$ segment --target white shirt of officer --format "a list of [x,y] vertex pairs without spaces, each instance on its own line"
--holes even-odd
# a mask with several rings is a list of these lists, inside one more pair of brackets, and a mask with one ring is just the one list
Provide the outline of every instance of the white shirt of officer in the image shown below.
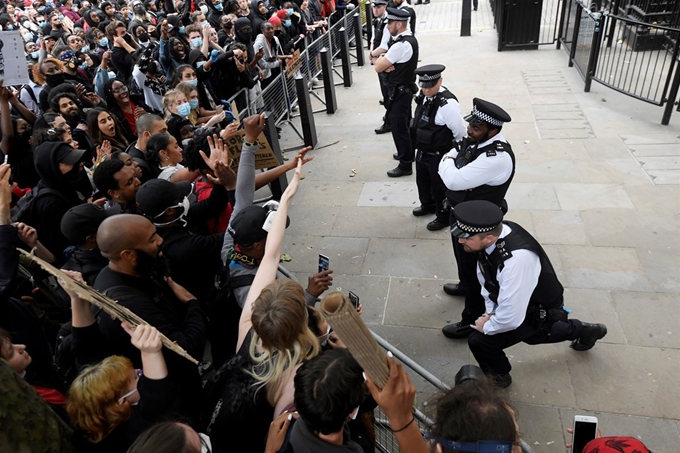
[[[486,152],[482,152],[476,159],[459,169],[455,166],[455,160],[459,152],[454,148],[443,157],[439,165],[438,172],[442,180],[448,189],[454,191],[459,191],[473,189],[483,185],[499,186],[505,183],[510,177],[513,169],[512,159],[508,152],[498,152],[494,155],[489,156]],[[479,149],[496,141],[507,142],[503,135],[499,133],[484,142],[477,145]]]
[[[440,126],[447,126],[452,132],[455,140],[458,141],[462,140],[466,135],[466,127],[465,122],[461,114],[460,104],[453,98],[447,99],[445,105],[440,105],[435,116],[434,124]],[[433,99],[433,97],[424,97],[423,103]],[[438,91],[440,93],[447,89],[441,85]]]
[[[541,269],[540,258],[532,251],[521,249],[512,251],[512,256],[504,262],[503,270],[498,270],[496,277],[500,288],[496,304],[489,297],[489,293],[484,286],[484,277],[478,263],[477,268],[477,276],[482,288],[481,293],[484,298],[487,314],[493,314],[484,325],[483,329],[485,335],[492,335],[513,330],[519,327],[525,319],[530,298],[537,285]],[[506,237],[513,229],[504,223],[500,238]],[[489,255],[496,249],[495,242],[481,253]]]
[[[409,42],[403,40],[393,43],[385,55],[385,57],[391,64],[404,63],[409,61],[413,55],[413,48]],[[393,37],[395,41],[402,35],[407,36],[413,34],[408,30],[407,30]],[[389,32],[384,34],[389,36]]]

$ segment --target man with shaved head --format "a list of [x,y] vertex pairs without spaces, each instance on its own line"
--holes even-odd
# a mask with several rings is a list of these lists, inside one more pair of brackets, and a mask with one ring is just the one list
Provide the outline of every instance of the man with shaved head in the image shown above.
[[[157,233],[155,226],[143,216],[132,214],[120,214],[105,218],[97,232],[97,243],[103,256],[109,260],[108,265],[99,273],[93,287],[105,293],[152,325],[198,360],[202,360],[206,339],[206,319],[196,298],[184,288],[166,277],[167,273],[159,250],[163,240]],[[170,377],[182,391],[182,415],[195,418],[200,405],[201,384],[197,367],[178,355],[163,349]],[[120,327],[121,322],[101,313],[99,326],[114,354],[127,356],[137,368],[141,368],[141,359],[139,351],[131,345],[128,334]]]

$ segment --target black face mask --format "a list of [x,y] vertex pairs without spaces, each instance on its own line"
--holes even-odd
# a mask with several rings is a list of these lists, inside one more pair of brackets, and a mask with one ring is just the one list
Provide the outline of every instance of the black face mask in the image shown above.
[[223,29],[228,32],[233,29],[233,23],[230,21],[223,26]]
[[24,140],[28,143],[28,142],[31,137],[33,131],[32,128],[27,128],[20,136],[20,138]]
[[274,33],[274,35],[278,37],[281,36],[282,32],[282,30],[275,30]]
[[138,8],[134,8],[133,13],[137,15],[144,15],[146,12],[144,8],[142,7],[136,7]]
[[168,261],[163,257],[154,257],[139,249],[134,249],[137,256],[137,261],[135,265],[135,272],[141,276],[159,279],[170,275],[170,271]]
[[139,41],[144,43],[149,41],[149,37],[148,33],[141,33],[138,38],[139,38]]
[[60,84],[64,83],[64,76],[63,72],[58,74],[51,74],[45,75],[45,79],[47,83],[50,87],[54,87]]

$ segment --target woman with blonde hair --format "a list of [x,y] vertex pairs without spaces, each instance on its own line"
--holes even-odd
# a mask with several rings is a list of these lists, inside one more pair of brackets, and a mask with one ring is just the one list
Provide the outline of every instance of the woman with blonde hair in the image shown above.
[[175,90],[180,91],[184,94],[189,103],[190,111],[188,118],[192,125],[197,126],[201,125],[205,127],[211,127],[221,122],[225,117],[225,112],[208,111],[201,107],[199,101],[199,94],[197,88],[189,83],[185,82],[180,82],[175,88]]

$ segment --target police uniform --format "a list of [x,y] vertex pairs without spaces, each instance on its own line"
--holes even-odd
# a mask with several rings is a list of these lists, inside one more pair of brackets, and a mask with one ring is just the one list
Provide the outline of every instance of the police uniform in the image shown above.
[[[388,50],[389,32],[385,32],[385,28],[387,24],[387,11],[385,10],[384,14],[380,17],[374,18],[372,23],[373,29],[372,37],[373,37],[370,51],[372,52],[379,48],[384,49],[386,52]],[[382,104],[386,107],[389,97],[387,90],[387,73],[381,71],[378,76],[382,98]],[[386,116],[385,123],[381,128],[376,129],[376,133],[380,133],[389,132],[389,124]],[[374,0],[372,3],[373,6],[387,5],[387,0]]]
[[[460,150],[453,150],[443,158],[439,165],[439,174],[447,189],[446,193],[448,205],[452,208],[462,202],[470,200],[487,200],[507,210],[504,198],[515,173],[515,158],[510,145],[500,132],[482,143],[470,143],[468,139],[463,140]],[[445,285],[444,289],[448,294],[465,295],[465,304],[461,321],[444,327],[444,334],[451,338],[464,338],[473,331],[469,326],[485,311],[480,285],[476,277],[476,262],[463,248],[456,238],[452,236],[454,253],[456,259],[460,284],[457,285]],[[474,107],[470,115],[466,116],[465,120],[472,124],[486,123],[491,127],[500,127],[511,120],[510,116],[501,108],[496,105],[474,97]],[[456,219],[451,212],[450,224],[454,226]],[[448,290],[452,286],[454,291]]]
[[[416,160],[416,181],[421,205],[413,210],[415,217],[435,212],[437,217],[426,225],[428,230],[435,231],[449,226],[449,209],[444,209],[444,201],[446,197],[446,188],[438,173],[439,164],[443,156],[456,146],[456,142],[462,140],[466,133],[466,126],[461,114],[460,106],[456,97],[444,87],[440,86],[438,92],[432,97],[426,97],[422,91],[416,98],[416,108],[414,118],[412,122],[412,133],[414,146],[417,151]],[[423,66],[417,69],[416,73],[419,77],[419,85],[423,88],[431,88],[438,84],[445,66],[436,64]]]
[[[411,118],[411,107],[413,96],[415,92],[415,71],[417,67],[419,48],[417,40],[410,31],[406,30],[391,39],[388,51],[384,56],[393,66],[394,70],[387,73],[387,79],[389,98],[387,113],[391,126],[391,130],[397,151],[397,156],[400,163],[396,168],[387,172],[389,177],[397,177],[412,174],[412,163],[414,159],[414,150],[409,131],[409,125]],[[387,21],[398,21],[407,22],[410,17],[407,11],[393,8],[387,8]]]
[[477,278],[481,285],[488,320],[476,326],[482,330],[474,330],[468,338],[469,347],[484,372],[492,376],[498,386],[507,387],[512,381],[509,374],[511,366],[503,350],[520,342],[533,345],[571,340],[573,349],[580,351],[591,349],[596,341],[606,336],[607,330],[603,324],[592,324],[569,319],[563,303],[563,288],[546,253],[534,237],[516,223],[503,220],[503,212],[495,203],[482,200],[462,202],[453,209],[457,222],[452,227],[452,236],[458,239],[493,231],[502,223],[502,229],[496,240],[483,250],[469,254],[475,257]]

